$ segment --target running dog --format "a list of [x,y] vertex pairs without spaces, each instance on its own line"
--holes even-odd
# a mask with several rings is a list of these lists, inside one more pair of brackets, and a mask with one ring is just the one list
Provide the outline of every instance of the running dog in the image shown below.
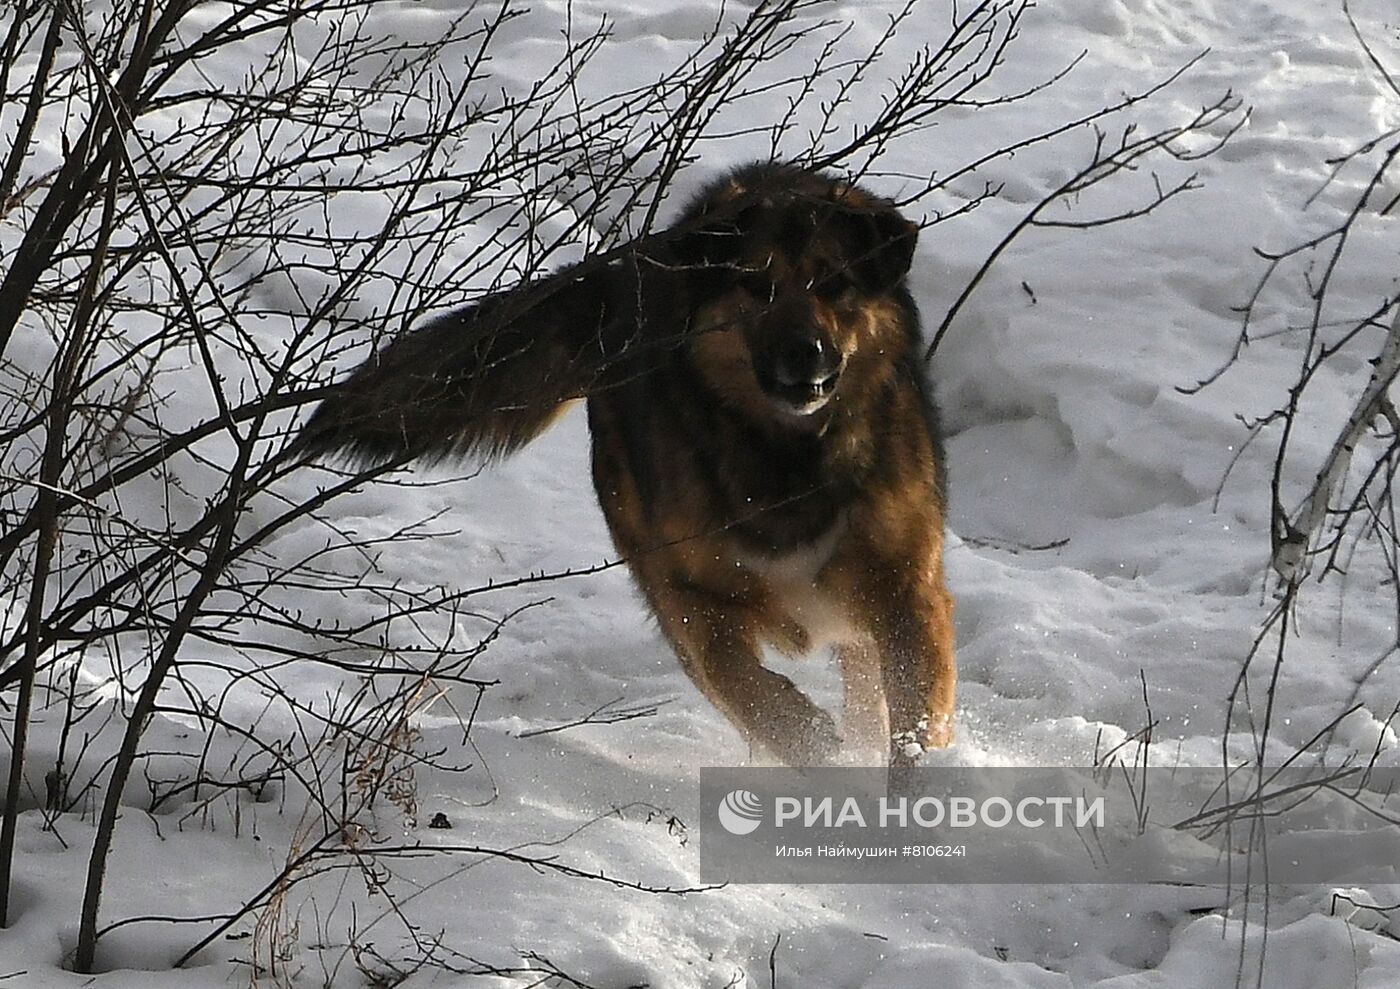
[[[766,163],[746,167],[707,187],[669,229],[620,250],[482,299],[393,340],[326,397],[296,441],[303,456],[342,454],[359,463],[509,454],[539,435],[571,400],[587,400],[594,486],[615,543],[687,675],[751,743],[789,765],[822,765],[858,752],[903,766],[952,739],[955,681],[953,611],[942,564],[945,486],[938,413],[922,374],[917,309],[905,284],[919,230],[892,203],[838,177],[794,166]],[[842,726],[761,658],[765,646],[796,657],[824,645],[834,645],[845,688]]]

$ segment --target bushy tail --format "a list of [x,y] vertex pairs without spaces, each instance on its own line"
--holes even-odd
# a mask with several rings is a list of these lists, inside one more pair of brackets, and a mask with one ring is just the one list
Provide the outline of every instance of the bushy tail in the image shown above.
[[458,310],[397,338],[370,359],[323,401],[295,442],[294,454],[304,457],[340,453],[362,464],[417,458],[435,460],[464,455],[501,456],[517,450],[543,432],[567,401],[585,396],[597,386],[640,327],[622,266],[599,267],[585,273],[568,270]]

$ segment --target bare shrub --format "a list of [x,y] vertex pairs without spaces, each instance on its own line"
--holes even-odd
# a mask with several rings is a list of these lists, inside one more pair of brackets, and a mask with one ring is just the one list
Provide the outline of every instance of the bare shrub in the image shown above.
[[[0,687],[14,694],[6,714],[13,750],[0,845],[0,921],[5,919],[20,811],[92,813],[96,825],[73,967],[91,972],[101,935],[135,922],[203,923],[181,963],[247,916],[261,915],[255,961],[277,977],[296,920],[285,912],[290,887],[347,868],[382,890],[403,847],[386,839],[376,814],[415,815],[414,772],[460,769],[460,752],[425,751],[413,728],[419,712],[490,688],[471,668],[510,616],[475,613],[472,601],[493,588],[547,583],[557,575],[474,575],[460,587],[409,586],[379,576],[375,556],[436,535],[431,516],[378,536],[336,527],[329,505],[368,486],[417,484],[394,464],[355,473],[319,467],[313,490],[285,451],[296,420],[365,349],[433,313],[527,280],[562,262],[605,264],[664,232],[666,212],[687,165],[737,139],[794,161],[878,178],[878,160],[947,109],[988,108],[1023,97],[990,89],[1031,5],[1020,0],[972,3],[935,19],[911,1],[865,49],[810,0],[769,0],[720,17],[686,54],[642,85],[594,96],[611,25],[571,25],[553,64],[529,85],[503,88],[489,77],[490,54],[531,23],[515,4],[472,5],[444,31],[437,20],[415,37],[397,5],[361,0],[111,0],[106,5],[15,0],[0,26],[0,395],[0,595],[10,605],[0,623]],[[216,918],[99,918],[107,863],[120,811],[137,800],[149,809],[182,808],[183,820],[235,820],[266,799],[301,816],[284,868],[255,895]],[[1239,105],[1228,95],[1199,115],[1142,137],[1120,120],[1155,88],[982,155],[951,174],[903,177],[900,202],[910,205],[1028,147],[1088,129],[1098,135],[1090,161],[1007,236],[1048,223],[1044,209],[1156,158],[1174,166],[1187,136],[1228,136]],[[144,741],[154,723],[196,724],[196,745],[162,763]],[[602,877],[552,860],[464,843],[440,854],[491,855],[585,879]],[[1190,175],[1159,182],[1138,207],[1083,221],[1087,225],[1135,217],[1192,186]],[[899,63],[887,51],[902,30],[936,38]],[[44,738],[29,737],[35,706],[62,713]],[[315,697],[290,685],[301,663],[320,669]],[[926,224],[950,221],[996,194],[993,185]],[[474,711],[456,712],[465,741]],[[777,120],[757,109],[787,106]]]

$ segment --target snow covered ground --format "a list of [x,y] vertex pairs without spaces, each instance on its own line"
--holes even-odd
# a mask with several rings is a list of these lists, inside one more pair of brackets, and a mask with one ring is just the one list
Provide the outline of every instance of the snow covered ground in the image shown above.
[[[1251,107],[1249,121],[1220,154],[1197,163],[1202,188],[1137,221],[1106,228],[1033,230],[1003,257],[952,326],[931,368],[947,423],[952,502],[947,561],[958,612],[959,738],[935,762],[974,765],[1082,765],[1144,724],[1141,675],[1147,680],[1159,763],[1218,763],[1228,694],[1268,609],[1270,435],[1250,447],[1219,487],[1246,434],[1236,415],[1261,416],[1280,403],[1300,363],[1297,334],[1267,335],[1218,383],[1192,396],[1179,393],[1221,365],[1239,333],[1238,313],[1263,271],[1253,247],[1286,248],[1331,222],[1357,197],[1367,170],[1347,169],[1310,205],[1334,158],[1400,123],[1400,101],[1367,62],[1337,3],[1302,0],[1064,0],[1032,11],[997,85],[1014,92],[1052,74],[1084,50],[1084,62],[1047,92],[1009,106],[955,111],[881,162],[874,187],[898,195],[900,172],[946,171],[990,147],[1155,84],[1202,50],[1210,50],[1184,78],[1136,112],[1148,124],[1187,115],[1231,88]],[[769,985],[795,986],[1209,989],[1235,983],[1282,989],[1400,986],[1400,916],[1334,903],[1332,888],[1274,888],[1266,921],[1257,902],[1246,923],[1224,890],[1125,886],[735,886],[680,896],[658,895],[464,855],[440,855],[402,866],[423,888],[406,902],[421,933],[468,957],[506,968],[550,963],[591,987]],[[741,741],[683,677],[620,568],[473,601],[496,616],[548,596],[510,622],[472,672],[501,680],[482,700],[466,775],[418,776],[418,816],[408,840],[512,847],[651,887],[697,885],[698,767],[744,763]],[[451,588],[530,572],[594,566],[613,555],[588,479],[585,417],[578,409],[522,455],[477,477],[418,489],[372,488],[335,504],[339,524],[384,532],[437,512],[442,536],[381,557],[386,576]],[[1344,586],[1314,590],[1280,684],[1274,752],[1299,748],[1352,703],[1363,705],[1332,737],[1332,757],[1382,746],[1381,763],[1400,766],[1395,729],[1384,724],[1400,696],[1400,659],[1375,663],[1396,641],[1394,598],[1378,561],[1360,557]],[[180,973],[154,972],[190,942],[186,931],[136,924],[109,937],[105,973],[92,980],[65,972],[90,824],[66,822],[63,847],[31,817],[21,835],[21,918],[0,935],[0,985],[221,986],[248,978],[232,940]],[[214,910],[266,881],[285,860],[297,809],[258,805],[242,828],[174,829],[133,809],[123,817],[104,917]],[[910,280],[927,321],[935,324],[1001,234],[1081,163],[1090,138],[1085,134],[997,163],[998,197],[977,212],[925,232]],[[352,926],[387,959],[415,953],[381,899],[331,877],[293,890],[295,984],[363,984],[345,949],[319,946]],[[572,3],[575,24],[608,12],[616,24],[612,62],[629,83],[674,60],[713,18],[674,0]],[[1357,313],[1396,291],[1400,217],[1371,217],[1341,292]],[[558,41],[566,0],[539,0],[495,55],[492,78],[506,87],[527,85]],[[383,4],[382,31],[426,33],[466,3]],[[1260,302],[1270,330],[1301,320],[1308,286],[1298,277],[1279,281]],[[652,717],[521,738],[612,702],[659,706]],[[1400,15],[1370,1],[1356,7],[1378,52],[1400,68]],[[852,20],[857,37],[875,37],[897,4],[832,2],[813,14]],[[943,29],[948,5],[923,0],[895,47],[908,52]],[[692,187],[766,149],[735,139],[684,178]],[[403,985],[526,985],[541,976],[471,978],[424,968]],[[1314,387],[1342,416],[1365,379],[1332,373]],[[1303,437],[1296,485],[1330,445],[1327,416]],[[427,747],[462,745],[455,718],[428,713],[421,724]],[[1141,176],[1080,205],[1089,212],[1141,198]],[[1353,898],[1400,903],[1400,877]],[[810,663],[793,673],[821,687],[831,677]],[[285,535],[289,559],[312,533]],[[420,827],[440,811],[453,830]]]

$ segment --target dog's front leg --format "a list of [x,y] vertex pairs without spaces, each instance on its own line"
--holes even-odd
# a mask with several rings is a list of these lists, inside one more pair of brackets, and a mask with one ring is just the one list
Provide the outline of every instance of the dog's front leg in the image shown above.
[[688,675],[709,701],[725,714],[751,744],[757,745],[789,766],[812,766],[833,763],[841,745],[832,717],[806,697],[789,678],[763,667],[754,621],[743,605],[695,591],[670,589],[656,605],[663,630],[671,641]]
[[888,571],[872,574],[865,599],[875,604],[871,631],[880,653],[880,666],[888,708],[891,737],[890,763],[894,766],[913,765],[924,748],[943,748],[952,741],[956,672],[954,657],[953,602],[942,580],[941,568],[934,568],[915,576]]

